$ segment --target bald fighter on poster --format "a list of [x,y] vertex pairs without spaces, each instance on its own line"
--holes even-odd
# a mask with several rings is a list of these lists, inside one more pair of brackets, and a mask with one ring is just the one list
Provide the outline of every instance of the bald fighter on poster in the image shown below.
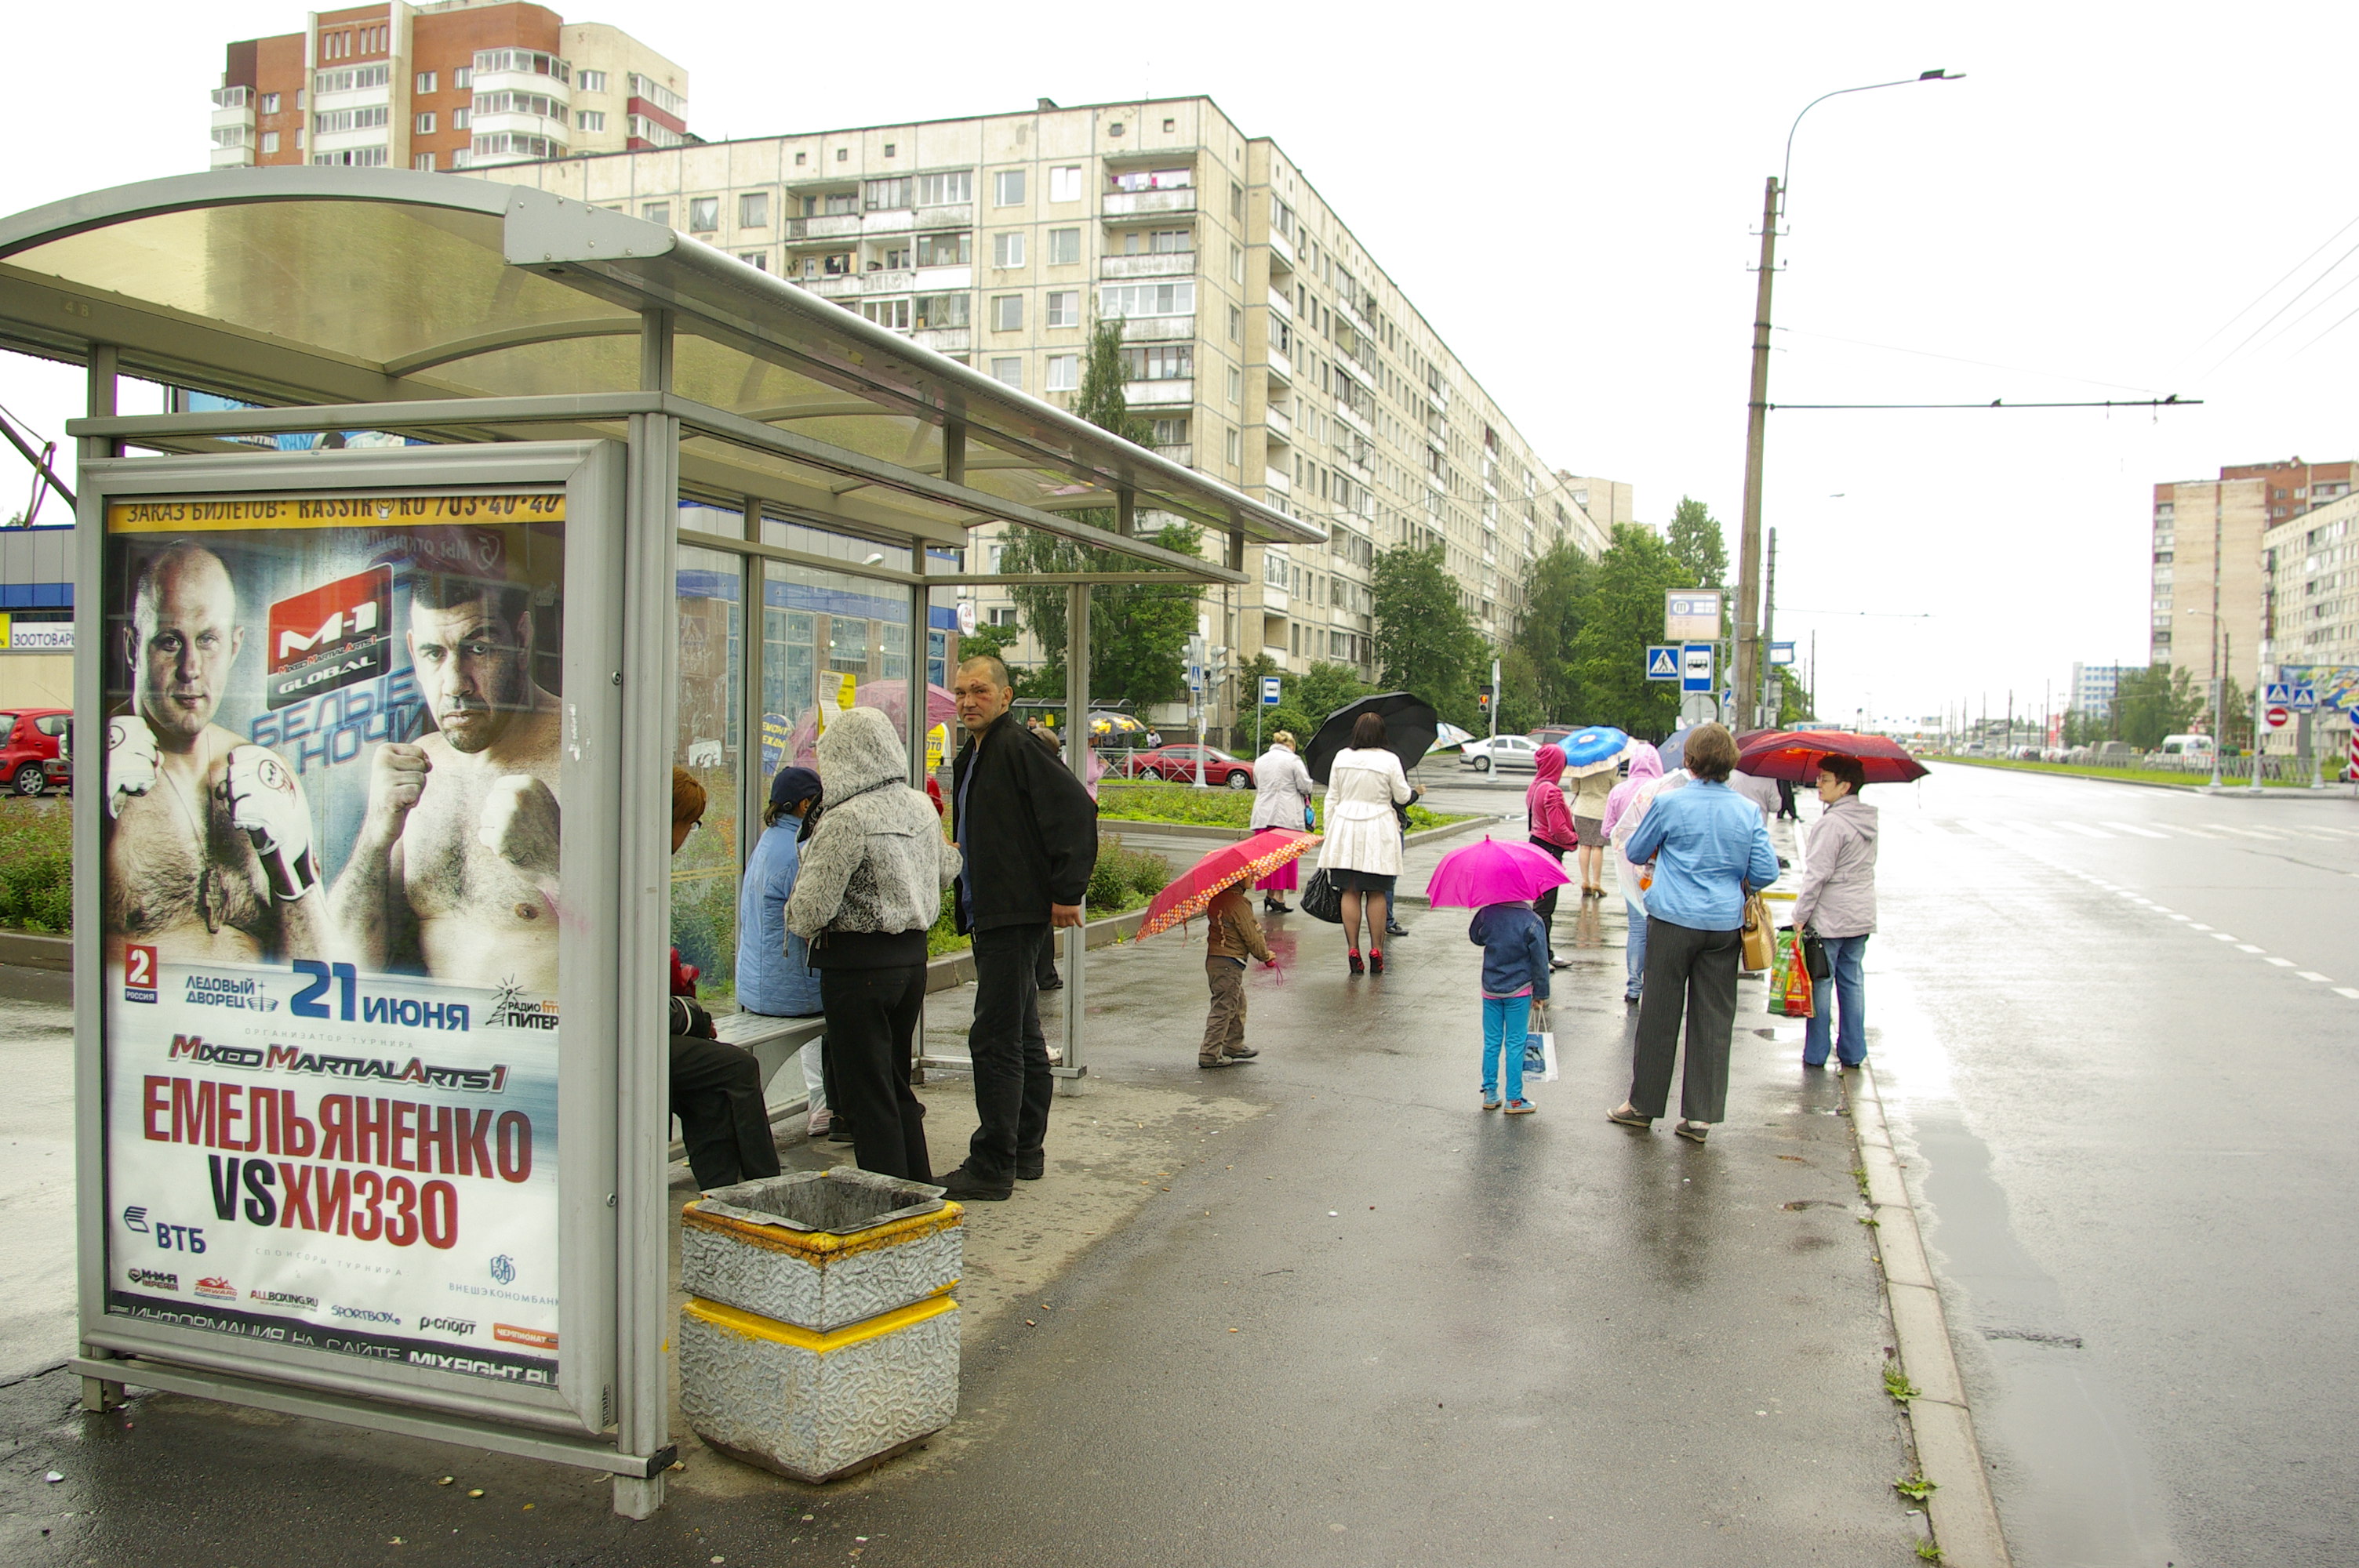
[[451,984],[554,995],[558,970],[560,703],[531,678],[536,633],[527,588],[452,575],[420,573],[410,579],[408,643],[415,680],[437,729],[416,744],[388,741],[372,758],[368,806],[350,859],[334,889],[334,912],[346,943],[364,968],[418,970]]
[[109,719],[103,823],[107,868],[104,924],[111,957],[130,943],[153,946],[165,963],[252,962],[320,957],[326,945],[325,896],[313,856],[310,807],[293,770],[271,749],[246,742],[213,720],[244,643],[234,586],[221,557],[200,546],[175,542],[148,559],[136,579],[123,646],[132,676],[132,712]]

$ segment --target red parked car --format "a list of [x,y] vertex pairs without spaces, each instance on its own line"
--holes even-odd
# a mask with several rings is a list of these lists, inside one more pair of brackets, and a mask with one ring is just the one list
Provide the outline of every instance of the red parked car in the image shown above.
[[50,766],[61,759],[60,739],[67,733],[71,717],[70,708],[37,708],[0,713],[0,783],[15,794],[29,796],[41,795],[49,782]]
[[1251,764],[1217,749],[1190,743],[1167,746],[1134,754],[1125,771],[1128,777],[1157,777],[1169,782],[1193,784],[1197,776],[1198,760],[1201,756],[1205,784],[1241,791],[1255,788],[1256,783]]

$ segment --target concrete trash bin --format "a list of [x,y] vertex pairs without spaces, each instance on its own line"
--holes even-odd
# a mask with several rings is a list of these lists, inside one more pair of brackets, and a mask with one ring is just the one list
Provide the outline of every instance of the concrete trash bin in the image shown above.
[[741,1459],[808,1482],[832,1480],[876,1465],[949,1422],[957,1409],[960,1314],[951,1294],[962,1268],[962,1209],[942,1201],[941,1189],[841,1167],[722,1188],[683,1210],[681,1273],[691,1298],[682,1308],[678,1344],[683,1414],[707,1444]]

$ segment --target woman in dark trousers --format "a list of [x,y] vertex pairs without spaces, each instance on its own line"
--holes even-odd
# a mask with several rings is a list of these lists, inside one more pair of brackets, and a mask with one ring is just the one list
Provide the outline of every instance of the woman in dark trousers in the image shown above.
[[927,935],[959,866],[958,851],[942,836],[940,819],[923,794],[907,784],[908,762],[903,741],[879,709],[854,708],[835,718],[817,744],[817,763],[826,806],[809,841],[802,845],[797,881],[786,907],[786,926],[810,942],[827,1024],[825,1062],[832,1107],[851,1120],[855,1162],[864,1171],[923,1182],[932,1181],[923,1127],[924,1108],[909,1086],[914,1040],[924,994]]
[[1626,847],[1630,862],[1655,867],[1645,898],[1649,914],[1645,968],[1629,1098],[1608,1114],[1611,1120],[1645,1130],[1664,1113],[1684,1014],[1685,1049],[1679,1136],[1701,1143],[1712,1124],[1723,1119],[1746,889],[1759,890],[1777,878],[1778,863],[1758,806],[1730,790],[1726,782],[1738,758],[1734,740],[1723,725],[1698,726],[1686,743],[1685,763],[1695,783],[1655,799]]
[[[749,1051],[718,1040],[711,1015],[694,999],[695,970],[684,966],[676,948],[671,951],[672,994],[669,1000],[669,1100],[679,1121],[689,1162],[699,1189],[708,1191],[780,1173],[780,1163],[768,1119],[760,1063]],[[707,804],[706,793],[690,773],[674,767],[672,849],[676,855],[701,821]]]

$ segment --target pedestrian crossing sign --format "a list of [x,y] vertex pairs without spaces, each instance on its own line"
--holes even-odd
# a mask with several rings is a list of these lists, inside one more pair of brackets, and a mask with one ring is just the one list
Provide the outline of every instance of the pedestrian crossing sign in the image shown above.
[[1680,648],[1676,645],[1648,645],[1646,652],[1646,678],[1650,681],[1670,681],[1680,679]]
[[2267,685],[2264,700],[2266,705],[2283,706],[2289,705],[2292,700],[2292,687],[2288,683],[2270,683]]

